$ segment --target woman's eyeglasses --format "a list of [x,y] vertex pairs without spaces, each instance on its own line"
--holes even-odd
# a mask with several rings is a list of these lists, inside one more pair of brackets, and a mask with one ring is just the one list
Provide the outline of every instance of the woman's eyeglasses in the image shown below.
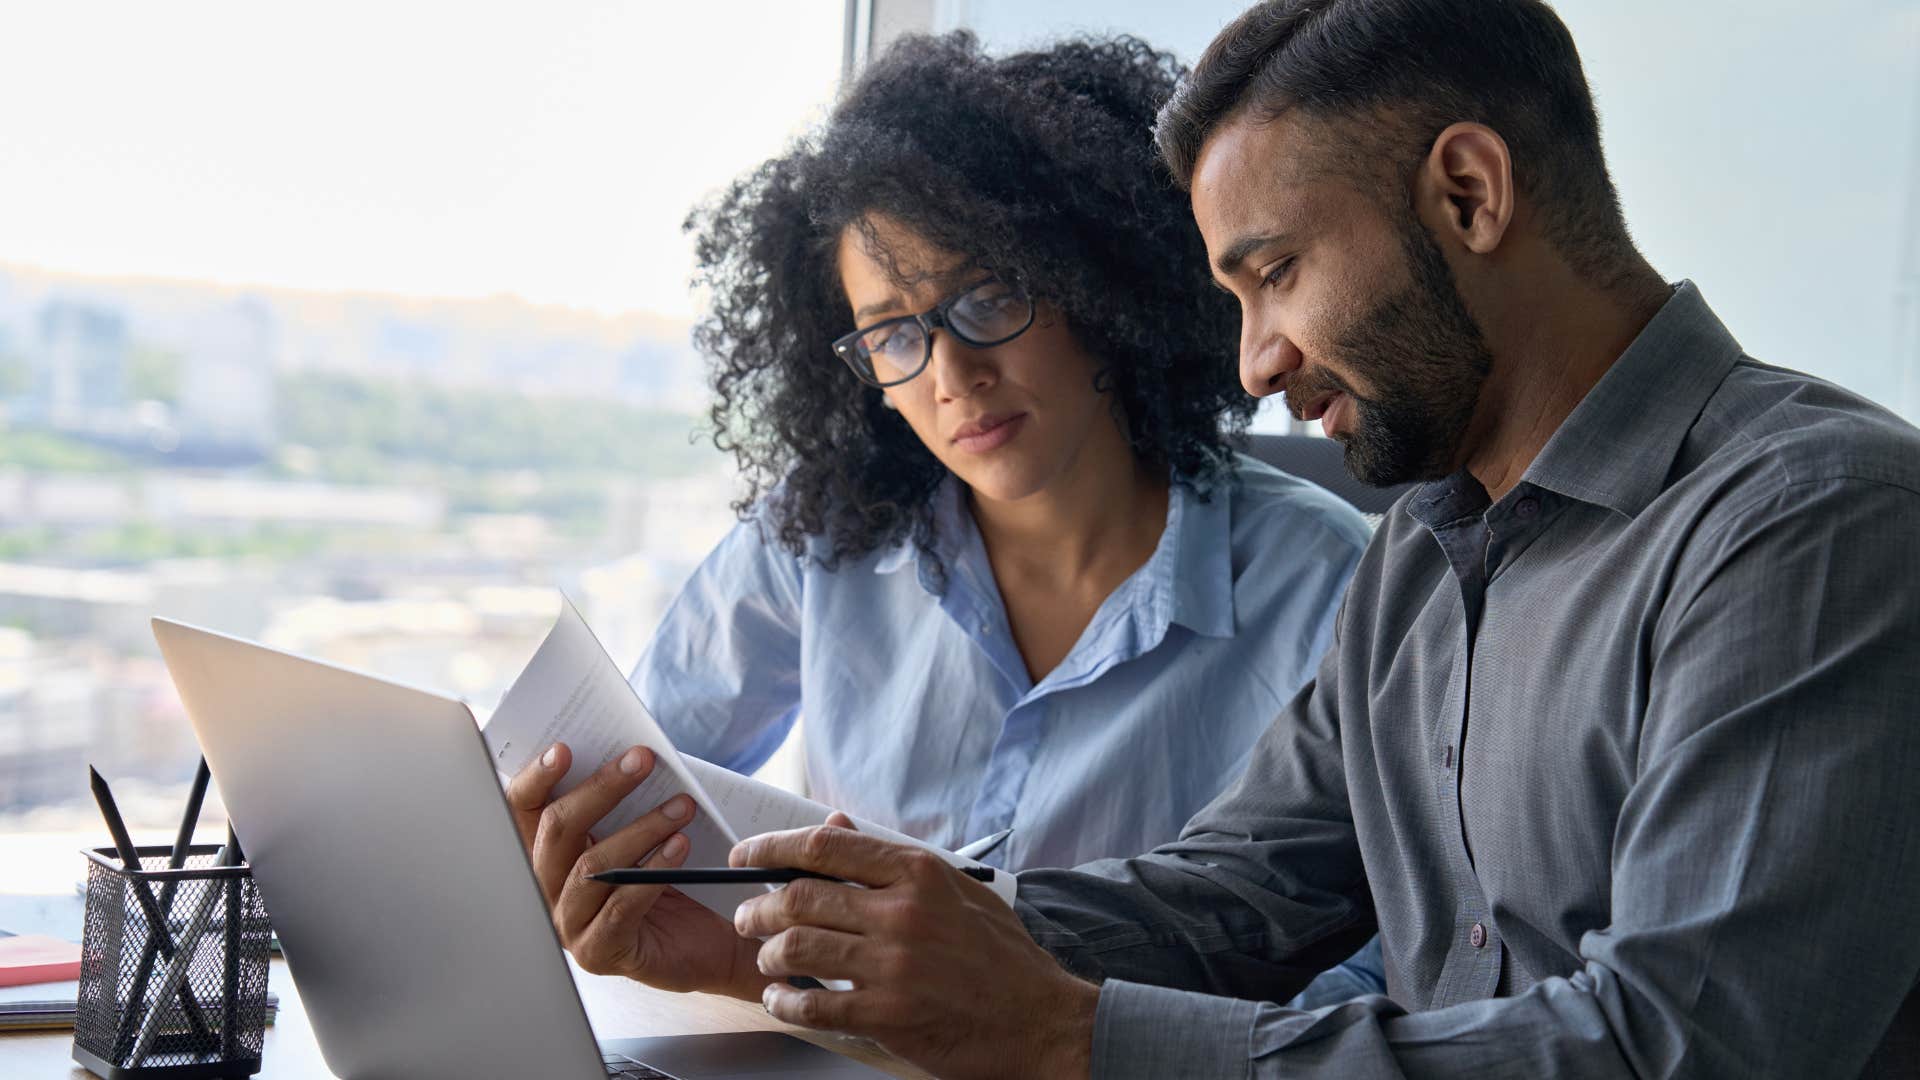
[[932,356],[932,331],[943,327],[968,347],[985,348],[1003,344],[1021,335],[1031,326],[1035,315],[1034,303],[1024,292],[991,276],[948,298],[927,312],[888,319],[845,335],[833,343],[833,350],[864,382],[883,388],[907,382],[924,370]]

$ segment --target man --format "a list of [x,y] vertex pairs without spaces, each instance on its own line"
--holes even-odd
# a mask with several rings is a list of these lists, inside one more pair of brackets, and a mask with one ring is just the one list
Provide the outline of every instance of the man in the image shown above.
[[[1272,725],[1241,778],[1172,844],[1136,859],[1021,875],[1018,915],[932,859],[838,827],[755,838],[734,852],[736,864],[810,867],[869,887],[805,881],[741,907],[733,940],[648,923],[648,894],[603,901],[568,875],[585,842],[565,822],[591,822],[634,784],[613,771],[541,812],[558,767],[518,778],[513,796],[557,915],[621,945],[604,967],[667,982],[707,957],[703,987],[753,994],[784,1020],[868,1035],[941,1076],[1911,1076],[1920,1066],[1920,837],[1920,556],[1920,433],[1844,390],[1748,359],[1693,285],[1668,286],[1632,247],[1601,153],[1595,111],[1570,35],[1540,0],[1272,0],[1225,29],[1161,117],[1156,137],[1176,178],[1188,187],[1216,278],[1243,305],[1242,380],[1342,439],[1353,471],[1374,483],[1426,480],[1390,514],[1361,564],[1319,676]],[[1277,1005],[1379,928],[1392,995],[1301,1013]],[[658,814],[608,855],[649,852],[678,825]],[[797,974],[857,980],[846,994],[786,985]]]

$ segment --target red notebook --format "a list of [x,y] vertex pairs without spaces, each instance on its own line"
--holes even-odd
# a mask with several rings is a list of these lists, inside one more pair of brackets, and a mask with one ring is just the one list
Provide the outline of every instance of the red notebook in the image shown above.
[[0,987],[49,982],[78,980],[81,960],[81,945],[42,935],[21,935],[0,938]]

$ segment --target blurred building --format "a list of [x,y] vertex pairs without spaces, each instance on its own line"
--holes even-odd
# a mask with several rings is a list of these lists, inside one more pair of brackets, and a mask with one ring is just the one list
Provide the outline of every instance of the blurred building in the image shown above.
[[278,342],[277,323],[267,303],[250,296],[210,312],[196,328],[186,348],[176,416],[181,446],[264,453],[275,444],[275,362]]
[[431,532],[440,528],[446,515],[446,498],[439,491],[388,485],[342,485],[313,482],[260,480],[241,475],[211,475],[155,474],[143,480],[144,512],[153,519],[164,522],[213,524],[221,522],[249,526],[265,523],[389,528]]
[[70,799],[77,778],[83,774],[89,748],[96,742],[95,700],[99,693],[91,670],[80,664],[63,664],[42,655],[32,634],[14,627],[0,627],[0,811],[21,809],[45,802]]
[[91,765],[118,780],[135,778],[164,783],[182,782],[192,774],[199,752],[162,664],[156,659],[119,657],[97,642],[46,640],[16,627],[0,627],[0,813],[84,800],[86,768]]
[[78,301],[55,300],[41,307],[37,322],[38,337],[32,370],[32,382],[21,416],[63,431],[91,435],[113,435],[119,430],[125,409],[130,345],[125,318],[117,311]]
[[244,529],[267,525],[438,531],[446,521],[446,495],[431,489],[390,485],[351,485],[258,479],[238,473],[167,471],[120,473],[31,472],[0,467],[0,519],[15,526],[106,527],[144,521],[170,526]]
[[46,643],[84,643],[116,656],[150,656],[155,654],[149,620],[156,615],[212,626],[244,636],[257,635],[266,622],[275,576],[272,565],[256,560],[175,559],[148,563],[136,569],[75,568],[0,561],[0,627],[24,629]]
[[638,341],[619,357],[617,372],[617,392],[625,399],[651,408],[696,413],[704,409],[709,402],[704,363],[690,342],[655,339]]
[[465,587],[443,582],[371,600],[349,601],[319,595],[283,605],[260,634],[267,644],[469,700],[484,714],[515,680],[556,618],[560,594],[550,586],[482,585]]

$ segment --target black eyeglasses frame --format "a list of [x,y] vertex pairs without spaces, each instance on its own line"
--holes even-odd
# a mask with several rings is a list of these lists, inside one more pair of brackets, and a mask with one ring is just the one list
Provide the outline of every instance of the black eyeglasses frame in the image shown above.
[[[832,342],[833,351],[863,383],[883,389],[904,384],[923,372],[931,361],[934,330],[944,329],[965,345],[977,349],[991,348],[1014,340],[1031,328],[1036,316],[1036,307],[1031,297],[1024,289],[995,275],[988,275],[955,292],[925,312],[890,318],[855,330]],[[974,339],[952,324],[950,314],[953,307],[984,285],[999,282],[1027,305],[1027,315],[1016,330],[996,339],[984,341]],[[858,342],[864,335],[885,327],[912,322],[920,326],[923,338],[923,354],[919,363],[910,373],[891,381],[881,381],[870,367],[859,358]]]

